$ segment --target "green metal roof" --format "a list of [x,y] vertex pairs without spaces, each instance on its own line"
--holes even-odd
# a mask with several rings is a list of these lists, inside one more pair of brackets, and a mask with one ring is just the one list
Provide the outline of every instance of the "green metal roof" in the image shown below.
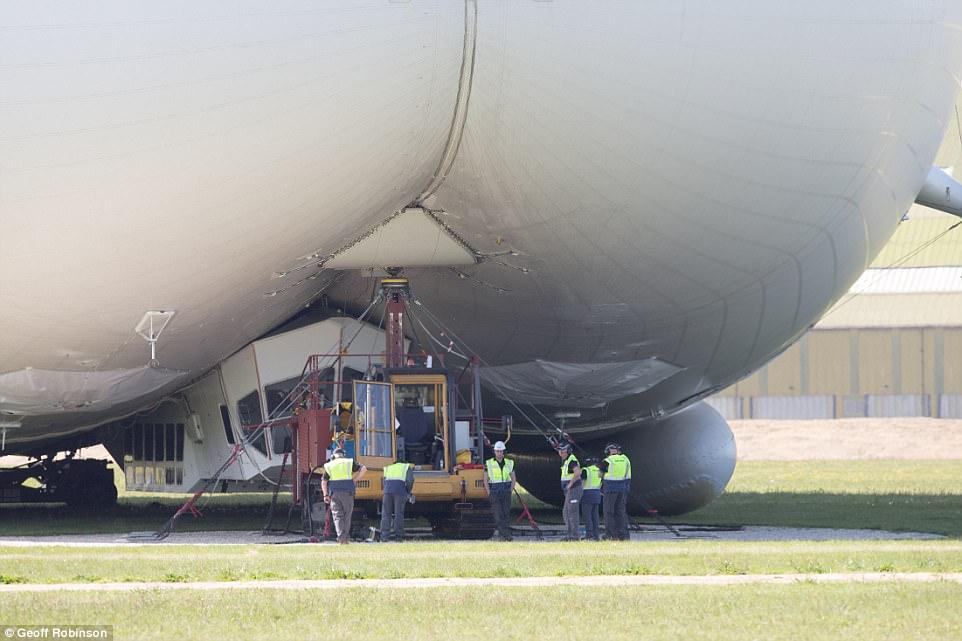
[[915,327],[962,327],[962,293],[923,293],[921,294],[899,294],[846,296],[816,324],[815,329],[851,329],[874,328]]
[[[900,224],[893,237],[870,266],[874,268],[962,266],[962,225],[925,249],[907,259],[922,246],[959,221],[957,218],[917,205],[911,208],[908,219]],[[962,104],[961,93],[946,125],[946,131],[935,162],[939,167],[953,167],[956,178],[962,177]]]
[[[958,227],[924,249],[918,249],[961,220],[947,215],[931,216],[910,214],[909,219],[901,223],[893,236],[872,264],[871,268],[958,266],[962,266],[962,226]],[[914,212],[920,208],[912,208]]]

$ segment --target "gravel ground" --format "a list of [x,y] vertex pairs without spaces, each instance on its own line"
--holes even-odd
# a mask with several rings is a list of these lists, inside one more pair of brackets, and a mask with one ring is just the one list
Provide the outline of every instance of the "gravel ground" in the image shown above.
[[[122,534],[112,534],[0,537],[0,546],[15,546],[19,547],[44,546],[108,547],[142,545],[206,545],[259,544],[308,544],[301,535],[262,536],[259,531],[220,531],[206,532],[174,533],[162,541],[151,541]],[[758,526],[747,526],[732,530],[720,530],[687,526],[676,526],[684,538],[710,539],[722,541],[794,541],[940,539],[945,537],[928,533],[896,532],[862,529],[798,528]],[[640,531],[632,531],[631,536],[633,541],[671,541],[679,538],[663,527],[646,526]],[[561,528],[542,527],[548,541],[559,541],[561,537]],[[517,540],[537,542],[537,538],[519,536]],[[365,542],[358,542],[359,545],[370,545]],[[328,546],[334,543],[321,543]]]
[[828,420],[738,420],[729,422],[736,440],[739,460],[790,460],[945,459],[962,459],[962,420],[922,418],[857,418]]

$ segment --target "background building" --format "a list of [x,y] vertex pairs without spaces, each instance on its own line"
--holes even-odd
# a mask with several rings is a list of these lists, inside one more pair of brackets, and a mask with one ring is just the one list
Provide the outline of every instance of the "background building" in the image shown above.
[[[854,286],[803,338],[757,372],[708,400],[728,419],[750,418],[769,419],[830,418],[877,416],[924,416],[962,419],[962,220],[915,205],[890,242]],[[962,134],[959,116],[960,104],[936,161],[941,166],[962,169]]]

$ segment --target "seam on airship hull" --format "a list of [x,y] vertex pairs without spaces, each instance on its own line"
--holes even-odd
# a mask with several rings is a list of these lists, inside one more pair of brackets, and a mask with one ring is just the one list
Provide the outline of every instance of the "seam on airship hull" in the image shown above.
[[[457,242],[473,254],[479,255],[464,239],[441,220],[437,214],[440,210],[433,210],[422,206],[422,202],[438,190],[448,175],[459,150],[465,125],[473,78],[477,28],[477,0],[465,0],[465,13],[464,40],[457,96],[447,137],[441,158],[429,184],[405,209],[420,208]],[[332,252],[328,257],[317,263],[321,268],[332,257],[362,242],[402,213],[403,209],[396,212],[378,224],[373,226]]]
[[463,53],[457,97],[448,136],[442,156],[431,182],[412,202],[411,206],[418,206],[439,189],[450,171],[459,150],[466,121],[472,86],[477,35],[477,0],[465,0],[465,24]]

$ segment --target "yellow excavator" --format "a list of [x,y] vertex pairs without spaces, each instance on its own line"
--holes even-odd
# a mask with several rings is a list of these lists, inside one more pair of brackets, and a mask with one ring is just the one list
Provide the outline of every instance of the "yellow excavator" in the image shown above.
[[[344,446],[348,454],[369,470],[357,483],[352,530],[363,531],[367,520],[377,518],[383,496],[383,468],[400,460],[414,465],[413,504],[408,506],[405,516],[427,518],[436,537],[486,540],[493,535],[494,523],[483,481],[484,434],[482,429],[481,390],[477,361],[473,361],[456,373],[436,365],[431,358],[420,360],[404,353],[404,323],[410,297],[407,278],[394,277],[381,280],[381,293],[385,301],[385,326],[386,340],[385,367],[367,380],[353,380],[350,422],[332,433],[323,427],[324,437],[319,439],[312,433],[311,457],[305,463],[313,470],[324,463],[325,442]],[[308,410],[301,416],[304,426],[318,416],[324,424],[329,418]]]

